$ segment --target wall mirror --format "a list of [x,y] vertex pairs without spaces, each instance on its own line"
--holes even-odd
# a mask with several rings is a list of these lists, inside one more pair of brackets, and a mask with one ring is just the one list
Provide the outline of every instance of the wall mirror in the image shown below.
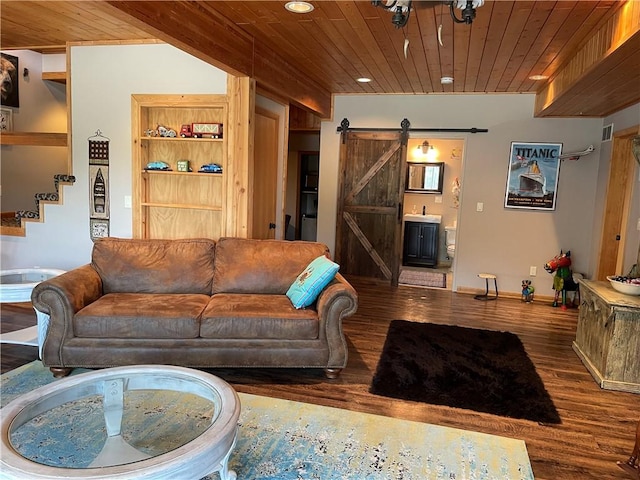
[[405,187],[405,192],[416,193],[436,193],[441,194],[443,190],[444,162],[424,163],[418,163],[408,162],[407,169],[407,175]]

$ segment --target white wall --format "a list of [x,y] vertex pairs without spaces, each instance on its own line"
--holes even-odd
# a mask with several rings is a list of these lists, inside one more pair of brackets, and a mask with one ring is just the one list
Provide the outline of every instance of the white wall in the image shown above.
[[37,266],[69,269],[89,262],[92,245],[89,232],[88,138],[94,135],[97,130],[110,139],[110,198],[111,236],[132,237],[132,209],[124,207],[124,197],[131,194],[131,160],[132,150],[131,127],[131,94],[178,94],[226,94],[226,73],[169,45],[153,44],[129,46],[83,46],[71,47],[72,135],[73,174],[78,178],[74,187],[64,187],[64,205],[46,205],[46,223],[28,223],[25,237],[1,236],[1,263],[3,269]]
[[[335,132],[343,118],[348,118],[351,127],[399,128],[402,118],[408,118],[413,128],[488,128],[489,133],[463,134],[466,140],[463,167],[461,204],[459,216],[454,288],[482,288],[484,284],[476,275],[481,272],[496,273],[500,290],[520,293],[522,280],[529,277],[529,266],[537,266],[537,277],[531,278],[538,294],[552,295],[552,276],[543,271],[543,265],[561,250],[571,250],[575,270],[590,275],[594,267],[591,260],[593,219],[600,150],[602,119],[537,119],[533,117],[534,95],[518,94],[489,94],[484,95],[390,95],[386,96],[356,95],[335,97],[333,122],[322,122],[319,199],[318,240],[327,243],[334,252],[340,135]],[[526,142],[563,142],[563,152],[579,151],[591,144],[596,145],[596,152],[577,161],[563,161],[560,169],[556,210],[551,212],[504,209],[504,200],[511,141]],[[484,204],[484,212],[475,212],[478,201]]]
[[[67,174],[67,149],[62,147],[24,146],[1,146],[2,160],[0,170],[0,177],[2,181],[2,211],[36,210],[34,198],[35,193],[47,193],[54,192],[54,174]],[[47,57],[53,57],[65,59],[65,55],[45,55],[27,50],[5,51],[5,53],[19,58],[19,70],[18,75],[20,107],[13,109],[13,131],[20,132],[67,133],[67,115],[65,86],[59,83],[42,80],[42,69]],[[23,68],[29,69],[29,76],[23,77]]]

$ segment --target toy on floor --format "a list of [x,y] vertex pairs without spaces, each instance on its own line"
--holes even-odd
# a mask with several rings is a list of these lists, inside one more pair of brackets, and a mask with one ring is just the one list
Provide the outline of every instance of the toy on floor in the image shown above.
[[527,303],[531,303],[533,300],[535,288],[531,285],[531,280],[523,280],[522,283],[522,301],[526,302]]
[[[578,279],[583,276],[579,274],[573,274],[571,267],[571,255],[570,251],[563,253],[561,249],[560,254],[551,259],[544,265],[544,269],[549,273],[555,273],[553,284],[553,289],[556,291],[553,304],[554,308],[558,306],[558,300],[561,295],[561,307],[564,311],[570,306],[579,306],[580,300],[579,286]],[[569,304],[567,298],[567,292],[573,292],[572,302]]]

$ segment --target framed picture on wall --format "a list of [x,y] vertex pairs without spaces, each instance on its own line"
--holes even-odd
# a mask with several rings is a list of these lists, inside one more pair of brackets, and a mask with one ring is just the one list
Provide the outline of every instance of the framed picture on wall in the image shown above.
[[510,152],[505,199],[505,208],[544,210],[551,211],[555,210],[562,144],[558,143],[534,143],[512,142]]
[[0,107],[0,131],[4,131],[8,132],[13,131],[13,113],[12,109],[4,107]]
[[19,107],[19,100],[18,61],[18,57],[2,53],[1,52],[0,59],[0,105],[17,108]]

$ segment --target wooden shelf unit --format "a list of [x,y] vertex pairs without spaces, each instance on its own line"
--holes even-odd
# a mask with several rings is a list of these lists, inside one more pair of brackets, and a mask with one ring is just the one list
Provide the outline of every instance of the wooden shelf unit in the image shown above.
[[66,72],[42,72],[42,80],[54,81],[55,82],[63,84],[66,84],[67,80]]
[[[225,95],[132,95],[133,157],[133,233],[135,238],[159,238],[164,239],[187,238],[208,238],[217,239],[225,234],[225,203],[227,155],[227,143],[225,139],[166,137],[145,136],[145,131],[161,125],[179,132],[182,125],[195,122],[222,123],[226,127],[228,115],[228,103]],[[199,173],[200,166],[215,162],[222,167],[223,173]],[[145,170],[148,162],[165,161],[170,167],[171,171]],[[191,172],[177,171],[179,160],[189,160]]]
[[38,146],[57,146],[66,147],[68,143],[68,137],[67,133],[53,133],[31,132],[2,132],[0,136],[0,145],[15,145]]

